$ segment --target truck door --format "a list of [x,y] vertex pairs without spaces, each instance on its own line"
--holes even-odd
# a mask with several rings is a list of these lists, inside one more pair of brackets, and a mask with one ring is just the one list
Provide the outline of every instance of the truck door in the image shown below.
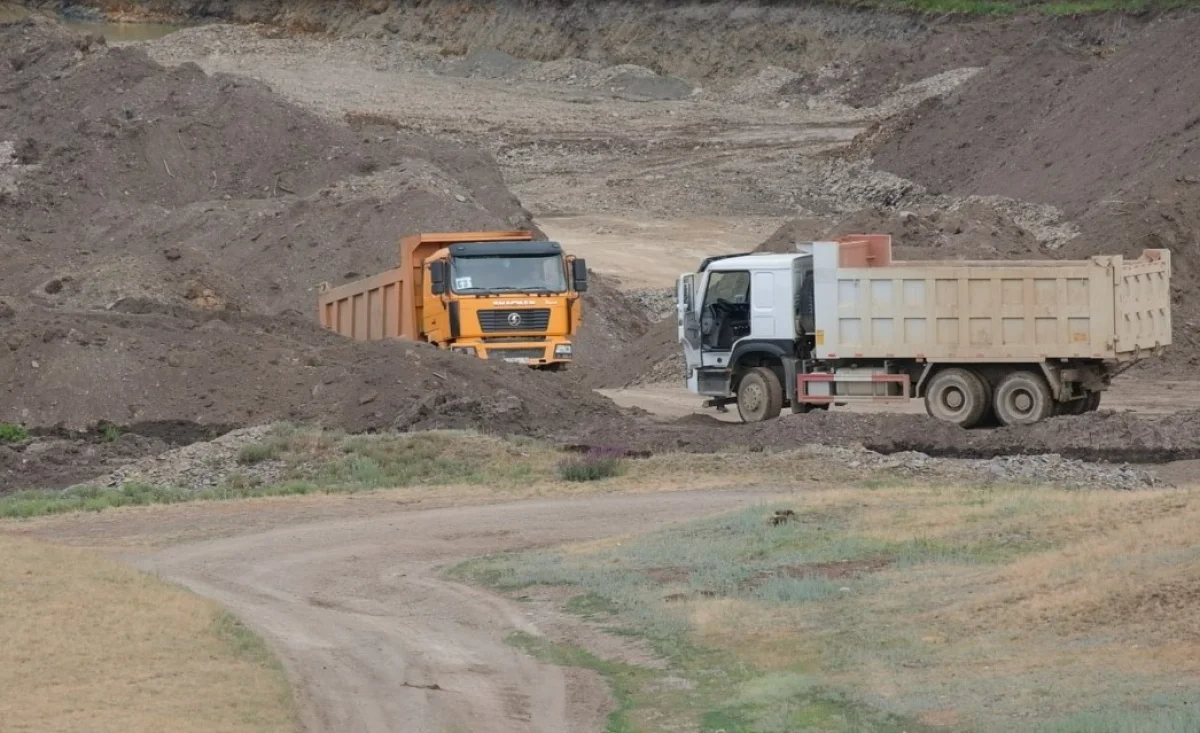
[[709,273],[705,283],[703,300],[700,310],[701,340],[701,358],[704,367],[726,367],[736,341],[751,334],[751,273],[745,270],[732,271],[714,271]]
[[678,338],[684,349],[685,362],[689,374],[701,365],[701,336],[700,319],[696,303],[695,274],[686,274],[677,281],[677,310]]

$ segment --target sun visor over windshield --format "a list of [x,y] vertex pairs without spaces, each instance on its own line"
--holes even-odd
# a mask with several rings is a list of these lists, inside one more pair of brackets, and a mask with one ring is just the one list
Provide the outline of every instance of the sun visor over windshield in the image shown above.
[[517,241],[515,242],[485,242],[453,244],[448,248],[452,257],[497,257],[550,256],[562,254],[562,246],[556,242],[534,241]]

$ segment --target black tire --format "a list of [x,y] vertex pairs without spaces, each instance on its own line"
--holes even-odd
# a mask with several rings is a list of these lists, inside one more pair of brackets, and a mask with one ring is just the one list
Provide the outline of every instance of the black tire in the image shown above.
[[757,367],[748,371],[740,380],[737,390],[737,402],[739,415],[743,421],[748,423],[765,421],[779,417],[784,400],[783,389],[778,376],[771,368]]
[[1082,397],[1065,403],[1058,403],[1060,406],[1056,414],[1075,416],[1084,414],[1087,410],[1089,399],[1088,394]]
[[1056,407],[1056,402],[1046,381],[1041,375],[1028,371],[1016,371],[1005,376],[996,388],[993,402],[997,417],[1002,425],[1009,426],[1034,424],[1054,415]]
[[975,427],[988,412],[990,405],[989,394],[984,381],[978,374],[966,369],[952,368],[936,373],[925,390],[925,403],[928,414],[936,419],[966,428]]
[[1099,391],[1094,391],[1089,393],[1086,399],[1086,406],[1084,412],[1093,412],[1097,411],[1101,403],[1103,392]]

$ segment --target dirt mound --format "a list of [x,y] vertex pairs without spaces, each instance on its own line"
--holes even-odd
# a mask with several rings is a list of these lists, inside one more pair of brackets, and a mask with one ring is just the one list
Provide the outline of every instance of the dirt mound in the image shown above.
[[[1200,17],[1183,13],[1162,18],[1131,38],[1121,50],[1103,57],[1044,41],[1025,55],[984,71],[945,99],[929,107],[911,126],[884,145],[875,158],[879,166],[944,191],[1001,195],[1056,205],[1079,224],[1081,235],[1061,248],[1061,255],[1076,257],[1108,252],[1135,255],[1148,246],[1173,249],[1173,277],[1178,323],[1200,323],[1200,206],[1200,50],[1193,41],[1200,28]],[[1200,356],[1200,348],[1189,327],[1177,330],[1177,345],[1164,364],[1187,368]]]
[[333,335],[300,317],[267,317],[170,309],[151,303],[128,302],[110,312],[71,312],[32,307],[5,321],[5,347],[0,354],[0,388],[4,393],[0,421],[84,429],[104,421],[122,426],[183,420],[202,425],[247,426],[282,420],[308,421],[356,432],[387,428],[474,427],[490,431],[556,437],[569,434],[578,422],[624,419],[620,410],[568,377],[540,374],[522,366],[487,362],[407,342],[354,343]]
[[[398,366],[427,352],[410,344],[359,346],[321,334],[309,320],[318,282],[351,280],[395,264],[398,236],[409,232],[533,227],[489,157],[455,143],[400,131],[387,119],[356,119],[351,127],[327,121],[287,103],[259,82],[207,74],[192,65],[164,69],[136,50],[107,48],[40,18],[0,28],[0,173],[6,185],[0,201],[0,294],[21,296],[1,308],[8,400],[3,418],[37,426],[181,420],[233,426],[280,419],[313,419],[350,429],[465,426],[487,419],[500,431],[555,430],[572,421],[547,422],[539,410],[616,413],[606,402],[531,372],[451,359],[441,374],[405,382]],[[588,323],[578,345],[584,358],[640,335],[645,328],[619,294],[598,278],[587,298]],[[525,384],[538,408],[519,393],[507,395],[504,383]]]
[[931,203],[904,209],[874,207],[851,212],[840,216],[797,219],[783,225],[756,249],[761,252],[795,252],[795,244],[855,233],[881,233],[893,236],[893,251],[898,260],[956,259],[1034,259],[1052,256],[1053,249],[1047,243],[1058,244],[1071,233],[1070,228],[1053,226],[1046,220],[1032,216],[1028,207],[1009,207],[1008,202],[975,197],[943,205]]
[[0,227],[11,234],[0,242],[6,259],[0,294],[33,294],[51,303],[78,308],[106,306],[124,296],[256,312],[311,311],[317,283],[369,273],[395,264],[397,237],[413,231],[530,227],[528,215],[506,188],[492,159],[460,145],[365,122],[355,128],[331,123],[288,103],[260,83],[233,77],[209,76],[192,64],[166,69],[132,48],[113,49],[68,32],[42,18],[0,28],[0,148],[0,178],[8,181],[0,200]]
[[918,452],[934,457],[984,459],[1055,454],[1068,459],[1107,463],[1159,463],[1200,458],[1200,411],[1189,411],[1159,418],[1103,411],[1084,416],[1053,418],[1032,427],[964,430],[923,415],[854,413],[837,410],[800,415],[785,414],[775,421],[752,424],[724,422],[696,414],[667,425],[632,419],[616,434],[611,424],[588,426],[572,434],[589,446],[603,445],[655,451],[720,452],[734,446],[751,446],[756,450],[787,450],[809,445],[848,446],[858,445],[883,454]]
[[687,377],[681,346],[678,339],[677,324],[673,317],[652,324],[644,334],[631,342],[618,352],[608,354],[595,370],[589,370],[589,385],[601,389],[616,389],[634,386],[670,382],[682,384]]
[[35,438],[17,445],[0,445],[0,494],[31,488],[62,488],[126,464],[136,459],[161,453],[169,449],[171,444],[155,438],[132,434],[124,434],[112,440],[96,436],[81,438],[61,438],[57,437]]
[[[1126,41],[1133,30],[1145,22],[1136,18],[1124,18],[1115,23],[1111,17],[1087,16],[1072,18],[1056,18],[1033,15],[1010,18],[994,18],[979,20],[946,19],[931,23],[917,38],[899,40],[881,39],[867,45],[858,56],[840,66],[847,81],[842,97],[853,106],[868,106],[879,103],[886,95],[899,88],[953,69],[994,65],[1015,58],[1031,59],[1048,55],[1054,65],[1056,53],[1047,51],[1061,44],[1068,44],[1084,53],[1103,53]],[[997,119],[992,124],[1008,124],[1005,119]]]
[[583,322],[576,346],[576,368],[581,374],[591,375],[606,369],[611,355],[623,351],[629,344],[638,340],[650,326],[645,309],[640,307],[630,296],[622,292],[603,276],[591,273],[589,277],[589,289],[584,298]]

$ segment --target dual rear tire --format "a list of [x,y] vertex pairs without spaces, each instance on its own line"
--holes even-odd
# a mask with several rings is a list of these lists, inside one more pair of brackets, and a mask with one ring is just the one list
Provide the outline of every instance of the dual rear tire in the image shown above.
[[[928,414],[940,420],[966,428],[973,428],[993,416],[1003,426],[1031,425],[1057,414],[1081,414],[1098,409],[1102,392],[1091,392],[1079,401],[1060,405],[1043,374],[1027,370],[1014,371],[1005,375],[994,388],[976,371],[960,368],[949,368],[936,373],[925,390],[925,401]],[[737,391],[738,412],[744,422],[759,422],[773,419],[780,414],[784,401],[784,391],[777,372],[765,366],[750,369],[742,378]]]
[[964,428],[975,427],[988,413],[991,403],[991,397],[987,384],[980,375],[973,371],[959,368],[941,370],[933,377],[925,391],[925,403],[928,414],[937,419]]
[[[974,427],[993,414],[1000,424],[1006,426],[1031,425],[1054,415],[1060,408],[1044,376],[1036,372],[1023,370],[1007,373],[992,390],[987,381],[974,370],[951,368],[937,373],[926,388],[925,400],[928,413],[937,419],[966,428]],[[1078,414],[1098,409],[1100,392],[1092,392],[1077,405]]]

